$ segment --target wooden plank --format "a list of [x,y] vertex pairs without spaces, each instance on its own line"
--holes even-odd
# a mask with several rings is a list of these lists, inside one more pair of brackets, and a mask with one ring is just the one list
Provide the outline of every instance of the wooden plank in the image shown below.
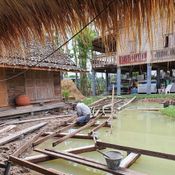
[[120,166],[120,167],[125,168],[129,168],[132,164],[136,163],[135,162],[141,155],[137,153],[131,153],[121,161]]
[[[102,124],[98,122],[97,122],[93,125],[92,126],[92,127],[96,127],[100,125]],[[108,123],[104,123],[106,124],[102,127],[111,127],[110,123],[106,122]],[[105,117],[104,119],[108,119],[110,117]],[[104,118],[102,117],[99,119],[103,119]]]
[[15,125],[10,125],[0,130],[0,134],[7,132],[15,128],[17,126]]
[[109,96],[102,98],[90,104],[90,107],[92,107],[98,103],[102,101],[107,99],[108,97]]
[[5,124],[20,124],[32,122],[44,120],[47,120],[61,118],[70,117],[70,115],[59,115],[59,116],[45,117],[34,119],[25,120],[15,121],[9,122]]
[[92,126],[101,115],[102,114],[98,115],[94,118],[95,119],[90,120],[87,124],[74,131],[68,135],[65,136],[59,139],[54,142],[53,143],[52,145],[53,147],[62,142],[68,139],[69,138],[73,137],[75,135],[81,131],[88,128],[88,127]]
[[26,142],[17,150],[13,153],[13,156],[18,157],[23,153],[29,148],[32,147],[33,142],[34,142],[46,131],[44,130],[41,131],[37,134],[31,138]]
[[[29,162],[37,163],[46,161],[55,159],[56,158],[47,155],[41,154],[37,155],[36,155],[24,158],[24,160],[31,161]],[[91,145],[87,146],[76,148],[66,150],[63,152],[67,152],[76,154],[80,154],[82,153],[95,151],[96,149],[95,145]],[[100,148],[103,149],[105,148]]]
[[73,127],[76,123],[77,122],[75,122],[71,124],[60,129],[59,129],[51,134],[48,135],[40,139],[33,143],[33,146],[35,146],[42,143],[47,140],[59,134],[60,133],[65,131]]
[[101,128],[101,127],[105,126],[108,122],[108,120],[106,120],[100,124],[96,127],[92,129],[89,133],[90,136],[91,134],[92,136],[93,132],[95,132]]
[[[75,135],[71,138],[84,139],[93,139],[93,137],[87,134],[77,134]],[[53,137],[62,137],[70,134],[68,133],[60,133],[57,135]],[[53,133],[54,132],[45,132],[44,135],[45,136]]]
[[75,155],[75,154],[68,153],[64,153],[52,150],[46,150],[44,151],[39,149],[35,149],[35,151],[45,154],[49,155],[50,156],[54,156],[56,158],[62,158],[62,159],[78,163],[82,165],[88,166],[92,168],[98,169],[110,173],[117,175],[143,175],[142,173],[138,173],[134,171],[128,169],[122,168],[117,169],[119,170],[114,170],[107,168],[107,166],[103,164],[90,159]]
[[10,142],[11,141],[12,141],[20,137],[21,136],[34,131],[46,125],[47,123],[48,122],[44,122],[33,126],[17,132],[15,134],[1,138],[0,141],[0,145],[3,145]]
[[130,152],[132,152],[145,155],[150,156],[161,158],[165,159],[174,160],[175,160],[175,155],[173,154],[164,153],[160,152],[153,151],[142,149],[136,148],[125,146],[117,145],[104,142],[98,141],[97,140],[96,145],[97,147],[101,147],[112,148],[125,151]]
[[129,108],[126,110],[136,110],[139,111],[137,110],[142,111],[159,111],[165,108],[139,108],[135,107],[137,108]]
[[10,109],[6,111],[1,111],[0,114],[0,118],[7,118],[5,117],[12,118],[16,118],[15,114],[16,115],[24,114],[28,113],[42,111],[48,110],[56,108],[63,108],[65,105],[65,103],[61,102],[57,103],[51,104],[46,104],[42,106],[34,106],[30,109]]
[[55,170],[53,171],[40,166],[25,160],[23,160],[14,156],[10,156],[9,159],[11,161],[16,164],[26,167],[42,174],[47,175],[65,175],[65,173],[59,172]]
[[136,96],[134,97],[126,103],[123,105],[117,108],[117,110],[121,110],[122,109],[128,105],[136,99]]

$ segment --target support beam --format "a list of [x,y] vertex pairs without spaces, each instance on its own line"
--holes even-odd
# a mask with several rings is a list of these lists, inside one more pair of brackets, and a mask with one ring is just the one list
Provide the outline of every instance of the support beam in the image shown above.
[[149,62],[147,65],[147,94],[151,94],[151,72],[152,68]]
[[0,130],[0,134],[7,132],[15,128],[17,126],[15,125],[10,125]]
[[4,137],[0,139],[0,145],[3,145],[10,142],[11,141],[12,141],[22,136],[23,135],[27,134],[36,130],[39,129],[47,124],[48,123],[44,122],[33,126],[17,132],[11,135]]
[[[38,154],[40,155],[29,156],[31,157],[27,157],[23,160],[31,161],[30,162],[34,163],[38,163],[46,161],[52,160],[56,159],[54,157],[43,154]],[[71,149],[63,151],[66,152],[76,154],[80,154],[88,152],[96,151],[96,149],[95,145],[91,145],[87,146],[76,148]],[[103,149],[105,148],[101,148],[99,149]]]
[[121,94],[121,68],[119,67],[117,67],[117,95],[120,96]]
[[112,144],[104,142],[98,141],[96,143],[97,148],[98,147],[103,147],[116,149],[125,151],[130,152],[132,152],[145,155],[155,157],[166,159],[173,160],[175,160],[175,156],[174,154],[170,154],[159,152],[147,150],[136,148],[124,146]]
[[89,135],[90,135],[94,134],[92,133],[98,130],[102,127],[105,126],[108,121],[108,119],[106,120],[100,124],[96,127],[92,129],[89,133]]
[[108,72],[106,72],[106,94],[108,94],[109,79]]
[[121,110],[122,109],[128,105],[136,99],[136,96],[134,97],[127,102],[121,106],[117,108],[117,110]]
[[13,156],[18,157],[29,148],[31,148],[33,143],[34,142],[46,131],[43,130],[41,131],[33,137],[31,138],[26,142],[17,150],[13,153]]
[[63,137],[62,138],[57,140],[54,142],[53,142],[52,146],[55,146],[60,143],[72,137],[81,131],[88,128],[94,124],[95,124],[96,120],[102,115],[100,114],[98,115],[94,118],[95,119],[90,120],[87,124],[74,131],[68,135]]
[[9,159],[10,161],[21,166],[23,166],[33,170],[42,174],[47,175],[65,175],[65,173],[59,172],[55,170],[53,171],[54,170],[50,170],[35,164],[25,160],[23,160],[19,158],[12,156],[10,156]]
[[107,166],[101,163],[95,161],[91,159],[86,158],[76,155],[69,153],[64,153],[52,150],[45,150],[35,149],[35,151],[45,154],[49,155],[50,156],[54,156],[56,158],[62,158],[62,159],[78,163],[82,165],[83,165],[97,169],[113,174],[118,175],[143,175],[143,173],[139,173],[132,170],[127,169],[123,168],[120,168],[116,170],[114,170],[107,168]]
[[96,94],[96,73],[94,69],[92,69],[92,92],[93,94],[91,95],[95,96]]
[[33,146],[37,146],[37,145],[42,143],[47,140],[59,134],[60,133],[65,131],[73,127],[74,125],[75,127],[76,122],[73,122],[73,123],[60,129],[59,129],[51,134],[48,135],[40,139],[33,143]]
[[[59,115],[59,116],[45,117],[33,119],[29,119],[25,120],[27,119],[18,121],[7,122],[6,124],[20,124],[32,122],[40,121],[54,119],[55,119],[59,118],[57,119],[62,118],[60,119],[66,118],[71,116],[69,115]],[[73,120],[73,117],[71,117],[71,120]],[[64,120],[63,122],[65,122]],[[69,120],[70,122],[70,119]]]
[[157,88],[160,89],[160,68],[158,66],[157,71]]
[[[93,139],[93,137],[87,134],[77,134],[75,135],[71,138],[84,139]],[[69,135],[69,133],[59,133],[59,134],[54,137],[63,137]],[[42,135],[45,136],[46,136],[53,133],[54,132],[46,132]]]

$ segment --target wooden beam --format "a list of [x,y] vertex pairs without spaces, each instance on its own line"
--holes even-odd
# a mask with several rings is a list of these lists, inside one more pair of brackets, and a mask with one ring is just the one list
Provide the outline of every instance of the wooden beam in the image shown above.
[[74,131],[68,135],[65,136],[59,139],[54,142],[53,142],[52,146],[55,146],[60,143],[68,139],[69,138],[73,137],[75,135],[81,131],[93,125],[96,121],[101,115],[97,115],[95,118],[90,121],[85,125]]
[[135,163],[135,162],[141,155],[137,153],[131,153],[121,161],[120,166],[120,167],[124,168],[128,168]]
[[[108,123],[104,123],[106,124],[102,127],[111,127],[110,123],[106,122]],[[96,127],[100,125],[101,125],[101,123],[97,123],[97,122],[93,125],[92,126],[92,127]],[[110,117],[107,117],[103,119],[108,119]],[[102,119],[104,117],[99,118]]]
[[136,99],[136,96],[134,97],[123,105],[117,108],[117,110],[121,110],[122,109],[128,105]]
[[0,130],[0,134],[7,132],[15,128],[17,126],[15,125],[10,125]]
[[[31,161],[29,162],[37,163],[46,161],[55,159],[56,158],[47,155],[41,154],[40,155],[36,155],[24,158],[24,160]],[[66,150],[63,152],[67,152],[76,154],[80,154],[82,153],[95,151],[96,149],[95,145],[91,145],[87,146],[76,148]],[[99,149],[103,149],[105,148],[101,148]]]
[[175,160],[175,156],[174,154],[170,154],[159,152],[153,151],[142,149],[130,147],[118,145],[108,143],[99,141],[97,141],[96,144],[97,147],[101,147],[101,146],[103,147],[116,149],[125,151],[130,152],[132,152],[145,155],[150,156],[161,158],[165,159],[174,160]]
[[[77,134],[75,135],[71,138],[84,139],[93,139],[93,137],[87,134]],[[68,133],[60,133],[57,135],[53,137],[62,137],[70,134]],[[53,133],[54,132],[45,132],[43,135],[45,136]]]
[[68,153],[64,153],[52,150],[45,150],[35,149],[35,151],[46,154],[50,156],[54,156],[56,158],[62,158],[62,159],[78,163],[82,165],[88,166],[93,168],[108,172],[109,173],[117,175],[143,175],[142,173],[138,173],[134,171],[128,169],[120,168],[118,170],[114,170],[107,168],[107,166],[101,163],[95,161],[91,159],[90,159],[75,155],[75,154]]
[[31,138],[26,142],[17,150],[13,153],[13,156],[18,157],[29,148],[31,148],[33,143],[34,142],[46,131],[43,130],[41,131],[33,137]]
[[34,119],[23,120],[17,121],[8,122],[5,124],[20,124],[32,122],[46,120],[54,119],[61,118],[70,117],[70,115],[59,115],[59,116],[45,117]]
[[[31,157],[27,157],[23,160],[26,160],[34,163],[38,163],[51,160],[57,159],[58,158],[54,158],[54,157],[42,154],[38,154],[40,155],[29,156]],[[94,145],[91,145],[82,147],[78,148],[75,148],[63,151],[66,152],[76,154],[80,154],[88,152],[96,151],[96,147]],[[105,148],[101,148],[99,149],[103,149]]]
[[48,122],[44,122],[33,126],[17,132],[14,134],[4,137],[0,139],[0,145],[3,145],[10,142],[11,141],[12,141],[20,137],[21,136],[34,131],[46,125],[47,123]]
[[89,132],[89,136],[90,135],[94,134],[92,133],[98,130],[102,127],[106,125],[108,122],[108,120],[106,120],[94,128]]
[[90,107],[92,107],[98,103],[107,99],[108,97],[109,96],[102,98],[90,104]]
[[42,174],[47,175],[65,175],[65,173],[59,172],[55,170],[53,171],[40,166],[25,160],[23,160],[19,158],[12,156],[10,156],[9,159],[10,161],[16,164],[26,167]]
[[77,122],[73,122],[73,123],[60,129],[59,129],[51,134],[48,135],[40,139],[33,143],[33,147],[34,146],[38,145],[51,138],[59,134],[60,133],[65,131],[73,127],[76,123]]

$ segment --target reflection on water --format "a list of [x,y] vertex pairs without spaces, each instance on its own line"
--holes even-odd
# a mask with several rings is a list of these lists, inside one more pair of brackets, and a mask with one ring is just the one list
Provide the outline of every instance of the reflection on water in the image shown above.
[[[175,119],[169,118],[163,115],[159,112],[144,111],[140,111],[134,110],[134,107],[158,107],[162,107],[158,104],[142,103],[138,103],[131,106],[132,110],[126,109],[118,113],[118,119],[113,120],[112,134],[109,128],[103,128],[98,131],[97,134],[101,140],[112,143],[146,149],[158,151],[175,154]],[[131,169],[153,175],[175,175],[175,162],[163,159],[145,156],[141,156],[137,161],[131,168]],[[77,175],[91,175],[89,174],[100,175],[107,174],[107,173],[90,168],[89,167],[81,166],[75,163],[69,162],[62,160],[55,160],[46,162],[40,164],[43,166],[56,169],[64,172],[68,174]],[[66,142],[56,146],[54,149],[61,150],[79,147],[89,145],[94,143],[89,140],[74,139],[70,139],[66,141]],[[100,162],[104,162],[103,156],[96,152],[82,154],[82,156],[88,157]],[[41,148],[51,148],[51,144],[53,140],[50,140],[39,146]]]

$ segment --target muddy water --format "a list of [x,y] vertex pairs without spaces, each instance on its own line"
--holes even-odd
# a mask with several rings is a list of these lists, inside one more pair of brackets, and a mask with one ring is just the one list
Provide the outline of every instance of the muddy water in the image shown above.
[[[152,103],[136,103],[126,109],[122,111],[118,114],[118,119],[113,120],[112,134],[110,128],[103,128],[98,131],[97,134],[100,139],[107,142],[140,148],[169,153],[175,154],[175,120],[162,115],[160,112],[144,111],[140,111],[135,108],[146,108],[161,107],[160,105]],[[175,162],[167,160],[161,159],[145,156],[141,156],[137,161],[131,168],[131,169],[142,172],[152,175],[175,175]],[[74,175],[88,175],[92,174],[97,175],[107,174],[107,173],[90,168],[89,167],[81,166],[75,163],[69,162],[62,160],[55,160],[46,162],[40,164],[43,166],[49,168],[53,168],[66,173]],[[93,142],[89,140],[69,139],[69,140],[55,147],[56,150],[61,150],[79,147],[92,144]],[[99,153],[95,152],[81,154],[83,156],[91,158],[97,161],[104,162],[103,157]],[[41,148],[51,148],[51,144],[53,140],[49,140],[39,147]]]

